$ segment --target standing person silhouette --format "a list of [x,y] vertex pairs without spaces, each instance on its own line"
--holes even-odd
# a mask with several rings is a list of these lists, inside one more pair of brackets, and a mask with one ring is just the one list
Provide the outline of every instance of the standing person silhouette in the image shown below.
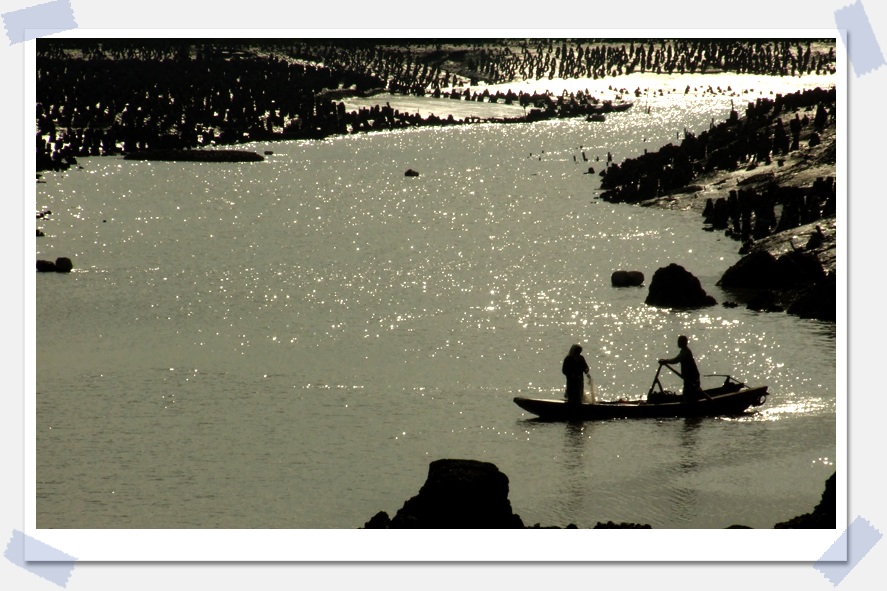
[[678,346],[680,350],[676,357],[669,359],[658,359],[659,364],[667,364],[680,363],[680,373],[683,380],[683,402],[688,403],[693,403],[698,401],[701,392],[700,375],[692,352],[688,346],[688,338],[682,334],[678,339]]
[[562,367],[562,372],[566,377],[566,395],[567,403],[573,405],[578,405],[582,404],[584,396],[584,386],[583,375],[590,377],[590,372],[589,367],[585,359],[582,355],[582,347],[575,343],[570,349],[568,354],[564,359]]

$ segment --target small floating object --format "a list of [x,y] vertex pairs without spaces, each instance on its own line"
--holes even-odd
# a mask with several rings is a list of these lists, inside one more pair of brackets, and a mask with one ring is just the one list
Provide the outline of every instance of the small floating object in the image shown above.
[[419,175],[420,174],[416,171],[412,169],[408,169],[404,174],[405,177],[418,177]]

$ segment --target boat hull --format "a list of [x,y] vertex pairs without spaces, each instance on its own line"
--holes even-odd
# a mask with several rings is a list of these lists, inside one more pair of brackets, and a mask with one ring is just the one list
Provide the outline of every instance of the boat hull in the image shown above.
[[639,400],[629,401],[600,402],[578,405],[571,405],[562,400],[515,397],[514,402],[523,409],[545,420],[600,420],[624,418],[662,418],[708,416],[734,416],[744,413],[748,408],[764,404],[767,394],[767,386],[744,388],[738,391],[712,395],[710,400],[705,398],[693,403],[673,402],[649,403]]

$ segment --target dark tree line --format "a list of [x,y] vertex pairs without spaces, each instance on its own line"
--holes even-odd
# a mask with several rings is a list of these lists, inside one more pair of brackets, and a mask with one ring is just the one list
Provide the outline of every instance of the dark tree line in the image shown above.
[[444,90],[482,80],[492,84],[525,78],[601,76],[643,71],[711,71],[715,69],[779,74],[834,69],[834,50],[824,53],[811,50],[812,45],[785,41],[765,43],[722,40],[686,40],[615,45],[611,42],[543,40],[226,40],[63,40],[41,39],[37,40],[36,119],[37,171],[64,168],[76,161],[76,157],[276,139],[318,138],[337,134],[429,124],[452,124],[454,120],[399,112],[387,106],[347,113],[341,97],[381,92],[519,104],[531,109],[526,119],[585,115],[597,100],[584,94],[560,96]]

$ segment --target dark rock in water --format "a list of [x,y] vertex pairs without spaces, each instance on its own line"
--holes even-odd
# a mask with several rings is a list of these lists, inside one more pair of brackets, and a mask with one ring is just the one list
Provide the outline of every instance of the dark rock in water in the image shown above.
[[772,287],[780,282],[778,265],[775,257],[767,251],[761,250],[749,254],[745,256],[727,270],[716,285],[726,288],[765,288]]
[[55,271],[61,273],[66,273],[70,272],[73,268],[73,264],[70,258],[64,257],[58,257],[55,262]]
[[642,272],[636,271],[617,270],[612,273],[611,278],[611,283],[613,287],[620,287],[641,286],[643,283],[645,278]]
[[734,308],[738,307],[738,303],[730,301],[726,301],[724,302],[723,302],[722,306],[726,308]]
[[39,260],[36,261],[36,268],[38,272],[48,272],[69,273],[73,268],[73,264],[70,258],[66,257],[58,257],[55,261]]
[[765,250],[750,252],[728,269],[718,282],[719,286],[726,288],[745,288],[774,289],[794,287],[813,284],[825,279],[825,273],[819,260],[814,254],[798,251],[792,251],[777,258]]
[[389,523],[385,524],[385,518],[378,514],[367,523],[377,528],[404,529],[443,529],[466,528],[472,529],[523,528],[523,524],[519,516],[513,513],[508,497],[509,483],[507,476],[492,463],[461,459],[442,459],[431,462],[426,482],[421,488],[418,495],[408,500]]
[[787,287],[813,284],[824,280],[826,276],[818,257],[810,253],[799,251],[793,251],[780,256],[777,260],[777,268],[779,279],[779,286]]
[[682,266],[672,263],[666,267],[660,268],[653,275],[645,303],[653,306],[673,308],[696,308],[717,305],[715,299],[706,293],[702,287],[700,281]]
[[747,309],[761,312],[783,312],[786,310],[777,303],[776,294],[770,290],[763,290],[752,297],[747,304]]
[[836,296],[837,290],[836,277],[832,272],[824,280],[819,282],[803,291],[787,309],[788,313],[802,318],[836,322],[837,306]]
[[36,237],[44,237],[45,235],[44,233],[40,228],[36,229]]
[[416,171],[412,169],[408,169],[403,176],[408,177],[418,177],[419,175],[420,174]]
[[773,528],[780,529],[834,529],[836,525],[837,508],[836,503],[836,472],[826,480],[825,488],[818,505],[814,508],[812,512],[798,516],[785,522],[775,524]]
[[41,260],[36,260],[36,268],[38,272],[56,272],[56,266],[53,261]]

